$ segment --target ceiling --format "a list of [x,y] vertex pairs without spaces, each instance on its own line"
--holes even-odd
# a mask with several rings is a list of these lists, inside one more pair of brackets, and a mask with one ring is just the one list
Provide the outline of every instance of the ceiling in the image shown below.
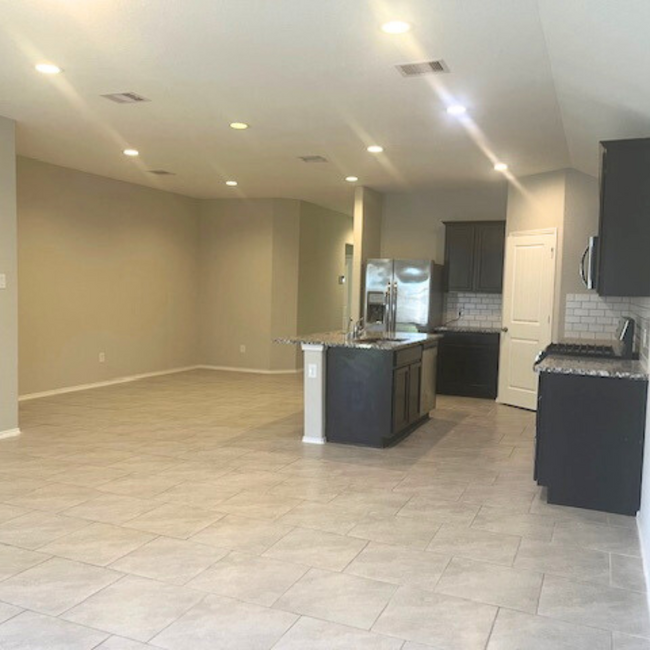
[[[597,140],[650,135],[650,48],[647,44],[650,3],[645,0],[139,0],[0,0],[0,114],[17,120],[19,154],[89,172],[198,197],[287,197],[304,199],[350,212],[353,187],[342,179],[349,174],[376,190],[396,192],[503,181],[492,168],[494,160],[505,160],[516,177],[568,166],[597,174]],[[395,64],[442,58],[451,73],[404,79],[396,70]],[[115,105],[99,95],[131,90],[152,100],[138,105]],[[410,33],[394,37],[381,32],[380,25],[389,19],[405,19],[414,26]],[[54,61],[65,73],[50,78],[33,71],[38,61]],[[450,117],[444,108],[451,102],[467,105],[468,118]],[[297,156],[312,154],[325,155],[329,163],[305,164]],[[232,120],[248,122],[252,128],[238,133],[227,126]],[[167,169],[177,175],[162,178],[150,175],[149,169]],[[132,160],[121,153],[126,146],[139,149],[141,156]],[[369,154],[365,148],[374,142],[385,146],[383,154]],[[239,187],[225,187],[226,179],[237,179]]]

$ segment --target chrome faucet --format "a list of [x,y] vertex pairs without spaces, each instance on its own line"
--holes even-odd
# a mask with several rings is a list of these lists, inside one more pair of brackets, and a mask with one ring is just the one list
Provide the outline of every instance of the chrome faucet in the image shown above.
[[348,327],[346,333],[346,340],[351,341],[359,338],[363,335],[364,331],[364,320],[362,317],[355,322],[353,318],[349,318]]

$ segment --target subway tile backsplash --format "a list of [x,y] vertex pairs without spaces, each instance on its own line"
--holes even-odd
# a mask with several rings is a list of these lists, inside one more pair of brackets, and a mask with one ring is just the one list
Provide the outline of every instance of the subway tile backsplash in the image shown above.
[[[501,327],[502,294],[492,294],[455,292],[445,294],[444,308],[443,310],[445,323],[453,321],[457,326],[497,328]],[[462,317],[458,319],[458,311],[462,312]]]

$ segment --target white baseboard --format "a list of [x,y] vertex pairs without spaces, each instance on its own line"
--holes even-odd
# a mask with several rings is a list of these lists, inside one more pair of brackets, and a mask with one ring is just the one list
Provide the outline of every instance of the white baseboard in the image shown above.
[[[636,518],[637,528],[640,544],[642,563],[646,584],[646,585],[650,585],[650,557],[648,557],[648,553],[650,550],[650,540],[644,538],[643,532],[644,528],[640,514],[639,512]],[[650,590],[647,590],[646,596],[648,609],[650,612]]]
[[197,365],[189,366],[128,376],[120,377],[104,381],[66,387],[45,391],[21,395],[19,397],[19,402],[57,395],[103,387],[136,381],[148,378],[189,371],[203,367]]
[[18,428],[13,428],[15,429],[10,429],[2,431],[0,431],[0,439],[2,439],[14,437],[18,436],[21,434],[21,430]]
[[303,373],[303,368],[275,370],[234,367],[210,365],[200,365],[196,368],[204,369],[225,371],[247,373],[272,375],[291,374]]

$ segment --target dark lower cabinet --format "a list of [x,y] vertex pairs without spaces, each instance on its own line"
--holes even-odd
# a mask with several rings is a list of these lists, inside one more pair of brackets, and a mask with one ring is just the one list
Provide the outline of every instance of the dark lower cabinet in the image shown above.
[[384,447],[394,444],[406,436],[428,417],[428,412],[422,412],[421,397],[423,346],[414,346],[396,351],[346,348],[329,348],[327,354],[326,436],[328,441],[377,447]]
[[493,333],[446,332],[439,344],[437,380],[437,393],[442,394],[495,399],[497,395],[500,339],[500,334]]
[[535,480],[547,488],[548,503],[586,508],[627,515],[636,515],[640,502],[647,389],[647,382],[629,379],[547,373],[541,373],[539,385],[535,458]]

